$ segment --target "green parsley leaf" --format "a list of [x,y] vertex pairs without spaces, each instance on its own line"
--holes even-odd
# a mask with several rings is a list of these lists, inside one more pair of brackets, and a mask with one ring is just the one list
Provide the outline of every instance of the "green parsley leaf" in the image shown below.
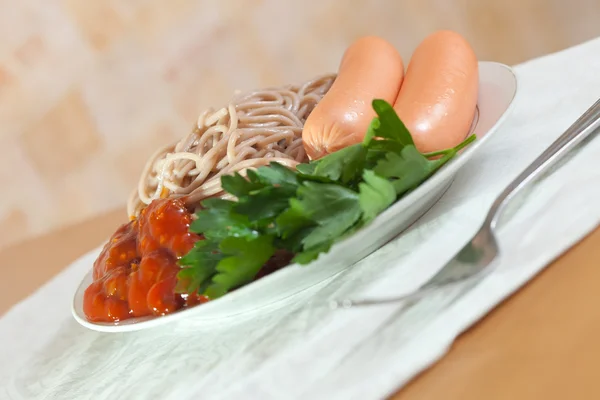
[[306,217],[316,222],[329,222],[336,219],[336,213],[353,208],[358,205],[358,197],[357,193],[340,185],[309,182],[304,182],[298,190],[297,197],[290,200],[302,213]]
[[301,265],[305,265],[317,259],[320,254],[329,251],[330,247],[331,247],[331,243],[325,243],[312,249],[295,254],[297,255],[292,259],[292,263],[297,263]]
[[363,174],[363,182],[359,186],[359,201],[362,212],[362,219],[367,222],[373,219],[381,212],[390,206],[396,199],[396,192],[394,187],[390,181],[377,175],[376,173],[370,170],[365,170]]
[[446,155],[450,153],[457,153],[465,147],[469,145],[471,143],[476,140],[476,136],[477,135],[473,134],[469,136],[466,139],[458,145],[453,148],[438,151],[426,153],[422,154],[427,158]]
[[243,215],[251,221],[257,221],[276,217],[289,206],[289,200],[297,192],[286,187],[267,186],[262,189],[257,191],[251,196],[247,196],[241,197],[234,209],[236,213]]
[[374,171],[374,172],[383,177],[388,178],[400,178],[415,172],[420,173],[428,169],[428,160],[413,146],[406,146],[399,153],[393,152],[388,152],[385,158],[379,161]]
[[224,257],[220,251],[218,242],[207,239],[196,242],[194,248],[179,260],[179,264],[184,267],[178,274],[178,282],[176,288],[176,292],[181,293],[192,293],[196,291],[206,282],[210,282],[210,278],[215,274],[217,265]]
[[374,117],[370,123],[367,129],[367,131],[363,140],[362,144],[364,147],[368,147],[376,136],[376,131],[380,128],[381,124],[378,117]]
[[289,200],[289,208],[283,212],[275,219],[278,235],[283,239],[287,239],[294,235],[299,231],[314,225],[313,220],[307,216],[301,202],[294,198]]
[[190,293],[197,289],[202,280],[203,279],[197,280],[195,278],[195,274],[196,270],[193,268],[186,268],[180,270],[177,275],[177,283],[175,287],[175,293]]
[[228,211],[232,210],[236,203],[235,201],[228,200],[217,198],[210,198],[203,200],[201,203],[202,207],[207,208],[221,209],[224,210]]
[[339,218],[333,223],[323,223],[316,227],[301,240],[305,250],[309,250],[324,245],[331,245],[332,242],[340,237],[358,221],[361,215],[361,211],[359,205],[343,212],[336,213]]
[[297,173],[286,167],[276,162],[272,162],[267,166],[261,167],[256,170],[257,179],[262,183],[266,185],[274,185],[289,188],[295,190],[299,184],[297,176]]
[[370,143],[368,147],[369,151],[374,152],[379,152],[383,154],[390,152],[400,153],[405,146],[398,142],[392,140],[386,139],[382,139],[380,140],[374,140]]
[[321,177],[325,177],[333,181],[340,181],[345,184],[353,180],[362,174],[366,155],[366,148],[360,144],[356,144],[347,147],[334,153],[329,154],[321,159],[316,165],[312,174]]
[[385,158],[389,152],[393,152],[400,153],[404,147],[403,145],[398,142],[386,139],[380,139],[371,141],[368,147],[367,156],[366,158],[365,169],[374,169],[379,161]]
[[[262,188],[266,185],[256,180],[250,180],[240,175],[239,173],[235,172],[234,175],[225,175],[221,177],[221,184],[224,190],[229,193],[237,197],[245,196],[254,191]],[[249,176],[254,176],[253,171],[249,170],[248,172]]]
[[315,222],[318,226],[311,231],[302,241],[305,250],[321,245],[326,242],[334,240],[352,226],[360,217],[361,211],[357,193],[340,185],[305,182],[298,190],[298,197],[290,200],[292,207],[296,208],[304,217]]
[[219,261],[216,267],[217,272],[212,279],[212,284],[208,287],[204,293],[210,298],[214,299],[223,295],[232,289],[240,286],[251,281],[262,267],[273,255],[276,250],[273,245],[273,237],[265,235],[252,240],[247,240],[243,238],[229,237],[223,240],[220,245],[221,252],[227,256]]
[[384,100],[378,99],[372,100],[372,106],[378,117],[379,124],[372,122],[371,126],[372,132],[368,133],[373,137],[378,137],[393,140],[405,146],[414,144],[412,137],[404,124],[400,119],[391,105]]
[[203,202],[203,206],[208,207],[201,210],[197,213],[198,218],[192,222],[189,228],[191,232],[204,235],[207,239],[222,239],[230,236],[254,238],[257,234],[252,228],[249,220],[247,216],[236,213],[232,208],[239,203],[217,199],[209,199],[212,200]]
[[274,242],[277,248],[284,249],[288,251],[293,253],[297,253],[303,251],[304,247],[303,240],[317,227],[311,220],[311,224],[301,228],[291,233],[285,237],[278,237]]
[[309,162],[311,163],[302,163],[297,165],[296,168],[298,172],[304,175],[309,176],[313,175],[318,163],[318,160],[314,161]]
[[404,147],[400,153],[387,153],[386,158],[380,161],[375,168],[375,173],[386,178],[397,178],[393,182],[397,195],[401,195],[417,187],[430,176],[442,165],[450,158],[447,156],[437,160],[429,160],[424,156],[412,145]]

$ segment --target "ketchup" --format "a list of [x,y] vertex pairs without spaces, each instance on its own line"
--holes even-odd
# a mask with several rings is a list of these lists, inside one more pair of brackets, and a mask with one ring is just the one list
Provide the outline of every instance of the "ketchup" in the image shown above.
[[93,283],[85,290],[83,306],[84,313],[91,322],[114,322],[136,317],[166,315],[184,307],[206,302],[206,298],[197,294],[183,295],[175,292],[177,274],[180,269],[177,260],[191,250],[195,244],[201,237],[189,231],[191,216],[180,199],[160,199],[154,201],[142,211],[139,218],[121,226],[112,236],[93,265]]

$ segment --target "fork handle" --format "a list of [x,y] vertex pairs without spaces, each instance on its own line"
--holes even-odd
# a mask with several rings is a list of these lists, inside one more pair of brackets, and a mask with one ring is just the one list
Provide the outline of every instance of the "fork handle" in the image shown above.
[[494,229],[505,207],[516,194],[546,171],[557,161],[579,143],[597,129],[600,125],[600,98],[556,140],[521,173],[510,183],[496,199],[492,205],[487,215],[484,225]]

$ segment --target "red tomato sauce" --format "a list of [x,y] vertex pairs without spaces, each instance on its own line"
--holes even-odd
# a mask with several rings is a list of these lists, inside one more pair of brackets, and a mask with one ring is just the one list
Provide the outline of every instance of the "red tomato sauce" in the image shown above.
[[136,317],[165,315],[187,306],[199,304],[209,300],[203,296],[195,295],[183,295],[175,292],[177,274],[180,269],[177,260],[191,250],[196,241],[201,240],[200,236],[189,232],[189,226],[192,220],[191,215],[179,199],[161,199],[154,201],[142,211],[139,218],[121,226],[113,235],[103,249],[93,267],[93,282],[85,291],[83,309],[88,319],[95,322],[114,322]]

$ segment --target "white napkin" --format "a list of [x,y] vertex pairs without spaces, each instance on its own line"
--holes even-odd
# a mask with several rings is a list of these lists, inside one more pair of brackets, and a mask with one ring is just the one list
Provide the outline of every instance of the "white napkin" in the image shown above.
[[71,318],[69,309],[72,293],[98,251],[93,251],[6,314],[0,322],[0,398],[125,399],[240,398],[275,399],[317,398],[328,399],[376,399],[391,394],[416,374],[442,357],[455,337],[535,275],[549,263],[596,227],[600,220],[600,139],[591,140],[574,153],[572,158],[534,188],[501,227],[499,237],[502,255],[496,271],[442,312],[431,313],[434,304],[424,304],[414,311],[398,317],[399,305],[331,310],[327,307],[328,299],[401,293],[413,289],[434,273],[475,233],[496,195],[600,96],[600,39],[516,67],[519,83],[516,107],[500,130],[461,171],[449,191],[432,210],[406,233],[343,273],[270,310],[218,325],[208,326],[185,322],[145,331],[122,334],[101,334],[83,329]]

